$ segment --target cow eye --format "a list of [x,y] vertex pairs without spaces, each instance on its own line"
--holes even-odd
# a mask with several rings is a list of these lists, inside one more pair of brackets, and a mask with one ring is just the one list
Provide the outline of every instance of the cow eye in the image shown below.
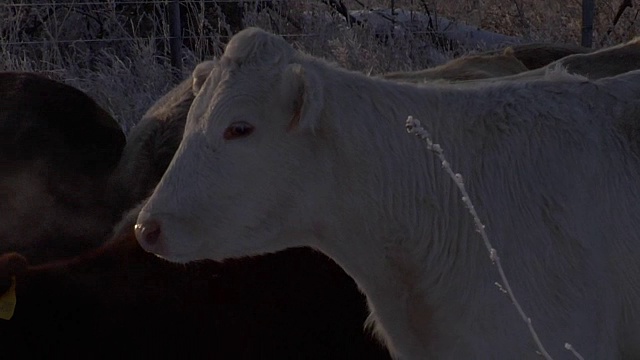
[[250,123],[242,122],[235,122],[226,128],[223,136],[225,140],[230,140],[245,137],[249,135],[253,132],[254,128]]

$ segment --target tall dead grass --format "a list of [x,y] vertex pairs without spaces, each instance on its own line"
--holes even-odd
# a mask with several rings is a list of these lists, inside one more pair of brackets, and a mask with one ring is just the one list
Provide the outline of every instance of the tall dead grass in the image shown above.
[[[168,43],[169,29],[166,1],[148,1],[141,5],[113,0],[101,2],[60,1],[56,4],[41,0],[10,0],[0,5],[0,70],[42,72],[84,90],[115,116],[126,131],[137,122],[148,107],[174,84]],[[365,27],[350,26],[345,19],[328,5],[329,0],[272,1],[270,6],[259,8],[255,1],[241,1],[244,11],[240,25],[233,15],[229,2],[213,4],[211,0],[188,0],[181,2],[185,10],[183,21],[185,44],[182,49],[183,76],[187,75],[197,62],[221,54],[226,40],[240,26],[258,26],[284,36],[296,46],[314,55],[330,59],[347,68],[374,74],[400,70],[416,70],[440,64],[455,55],[434,47],[433,40],[428,34],[400,33],[380,35]],[[343,0],[345,7],[355,10],[389,7],[391,3],[397,8],[411,9],[474,24],[496,32],[525,37],[531,41],[577,43],[580,35],[580,0],[473,0]],[[614,31],[609,36],[603,37],[617,10],[617,2],[598,0],[598,13],[594,38],[599,47],[629,39],[638,33],[635,21],[637,10],[627,11]]]

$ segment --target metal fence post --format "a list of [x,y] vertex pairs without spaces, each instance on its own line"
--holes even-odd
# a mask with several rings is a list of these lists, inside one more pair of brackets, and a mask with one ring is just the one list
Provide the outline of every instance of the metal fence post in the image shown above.
[[592,46],[593,36],[593,25],[595,9],[594,8],[594,0],[582,0],[582,24],[581,45],[589,48]]

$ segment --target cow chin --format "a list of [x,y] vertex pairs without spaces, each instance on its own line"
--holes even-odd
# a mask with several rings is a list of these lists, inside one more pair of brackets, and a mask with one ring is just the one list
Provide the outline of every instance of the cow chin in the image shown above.
[[181,264],[185,264],[197,261],[202,259],[195,258],[189,255],[182,256],[178,255],[177,256],[175,255],[167,256],[154,253],[154,255],[158,258],[166,261],[172,263]]
[[237,258],[279,251],[287,247],[280,242],[275,230],[279,226],[262,226],[258,229],[237,225],[237,223],[222,219],[218,224],[227,224],[211,228],[211,224],[217,222],[194,218],[181,218],[166,214],[142,211],[139,213],[136,226],[136,237],[141,247],[146,251],[154,254],[160,258],[175,263],[186,263],[205,259],[219,261],[231,258]]
[[[231,241],[209,241],[201,242],[201,247],[187,249],[183,247],[172,247],[173,243],[166,242],[166,245],[162,245],[158,247],[150,247],[140,244],[145,250],[152,253],[159,258],[170,262],[183,264],[203,260],[212,260],[218,262],[222,262],[228,259],[233,259],[256,256],[280,251],[288,247],[286,246],[280,246],[276,242],[268,241],[258,243],[244,242],[236,238],[230,238]],[[184,239],[191,242],[193,239]],[[213,240],[211,237],[207,239]]]

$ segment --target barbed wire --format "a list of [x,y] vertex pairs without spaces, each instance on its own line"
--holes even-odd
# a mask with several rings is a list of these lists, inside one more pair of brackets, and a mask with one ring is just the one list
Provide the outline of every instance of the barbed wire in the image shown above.
[[[0,40],[0,46],[5,45],[31,45],[59,43],[61,44],[78,43],[89,43],[112,42],[131,42],[143,40],[147,41],[156,40],[174,39],[177,37],[169,36],[157,36],[137,37],[121,38],[91,39],[59,40],[44,40],[14,41],[8,42]],[[460,35],[461,31],[451,30],[435,30],[431,31],[406,31],[413,35],[423,35],[455,33]],[[290,38],[326,37],[326,34],[310,33],[301,33],[299,34],[278,34],[279,37]],[[180,39],[195,39],[199,40],[214,39],[229,39],[231,35],[220,35],[214,36],[208,35],[204,36],[181,36]]]
[[[0,39],[0,45],[31,45],[44,44],[59,43],[63,44],[74,43],[118,42],[149,40],[147,41],[156,40],[173,39],[176,37],[166,36],[156,36],[152,37],[142,37],[95,39],[60,40],[24,41],[5,42]],[[232,36],[225,35],[212,36],[182,36],[181,39],[226,39]],[[286,38],[309,37],[320,36],[320,34],[310,34],[280,34],[278,35]]]
[[[0,7],[40,7],[63,6],[93,5],[109,6],[122,5],[136,5],[159,4],[164,4],[169,5],[173,0],[150,0],[146,1],[142,0],[134,1],[126,0],[128,1],[96,1],[74,2],[59,2],[37,3],[8,3],[0,4]],[[188,4],[192,3],[196,4],[203,3],[209,4],[210,3],[230,3],[253,2],[257,2],[257,0],[252,1],[242,0],[190,0],[188,1],[178,1],[182,4]]]

